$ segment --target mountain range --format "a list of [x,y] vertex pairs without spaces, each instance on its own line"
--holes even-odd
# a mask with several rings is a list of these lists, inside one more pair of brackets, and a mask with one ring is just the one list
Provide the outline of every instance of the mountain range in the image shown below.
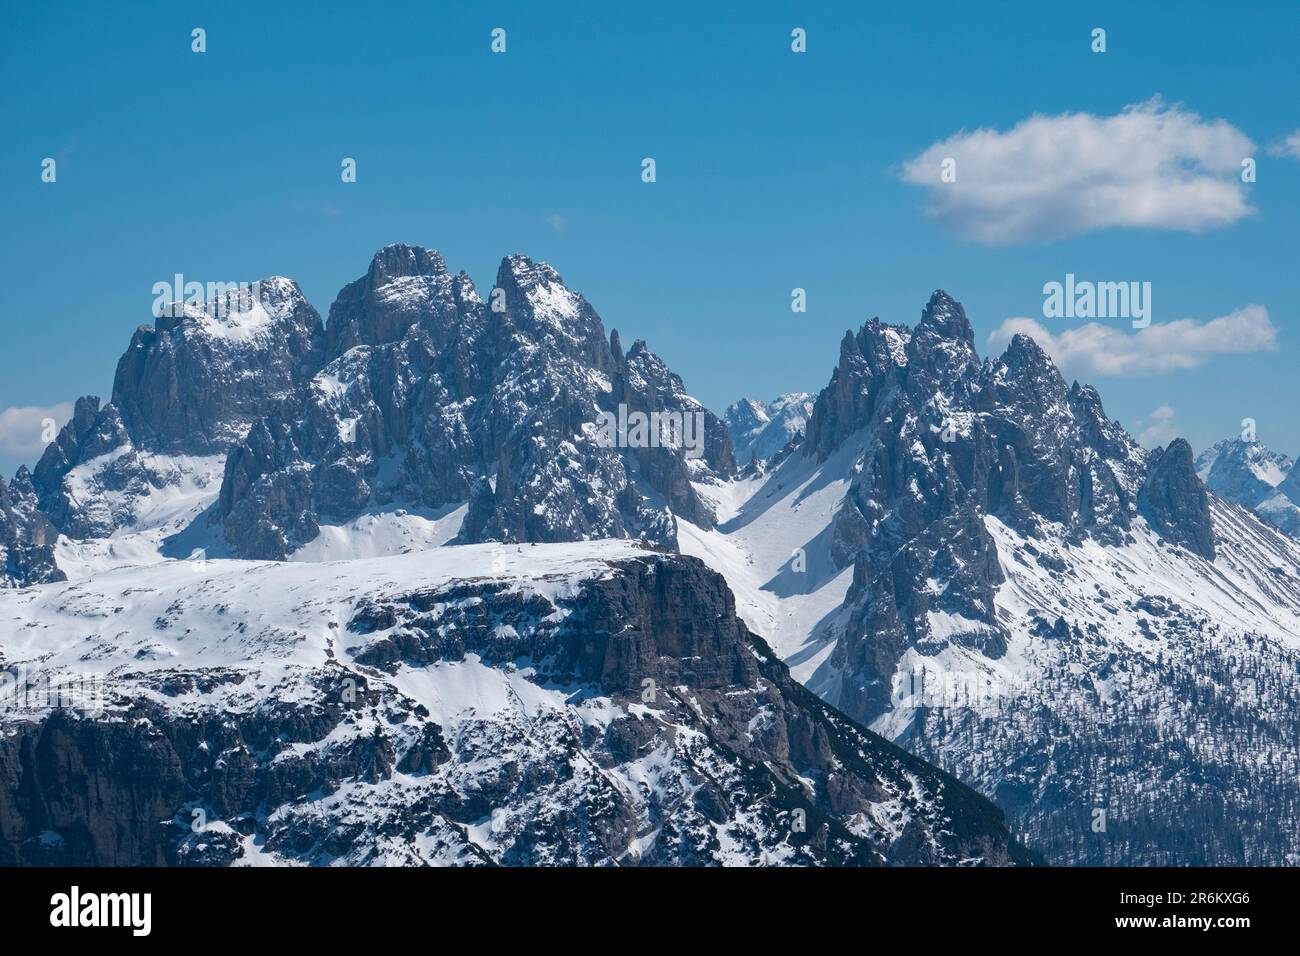
[[[505,258],[486,297],[431,250],[394,244],[339,293],[324,321],[291,279],[263,279],[257,299],[190,303],[138,330],[118,364],[110,401],[86,396],[33,470],[0,487],[0,538],[8,590],[0,592],[0,663],[54,677],[91,674],[106,696],[99,720],[66,708],[9,707],[0,744],[0,852],[8,862],[281,863],[1274,864],[1300,861],[1295,673],[1300,672],[1300,544],[1286,533],[1290,461],[1251,443],[1222,443],[1196,460],[1183,439],[1149,452],[1108,416],[1094,387],[1067,382],[1033,339],[1018,334],[1000,357],[980,358],[962,305],[936,291],[913,326],[871,321],[844,336],[827,386],[767,403],[743,399],[717,419],[642,340],[628,348],[551,266],[520,255]],[[601,439],[602,415],[700,422],[699,442]]]
[[1300,474],[1294,474],[1294,460],[1289,456],[1271,451],[1256,439],[1243,437],[1219,441],[1196,458],[1197,474],[1207,487],[1222,497],[1242,505],[1289,534],[1300,534]]

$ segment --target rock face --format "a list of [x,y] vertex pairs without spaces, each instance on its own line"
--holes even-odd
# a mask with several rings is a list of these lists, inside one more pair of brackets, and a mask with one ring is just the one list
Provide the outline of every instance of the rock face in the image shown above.
[[[95,720],[65,708],[42,714],[6,713],[0,744],[0,864],[124,865],[266,863],[436,865],[897,865],[1030,863],[1035,859],[1010,838],[998,811],[968,788],[843,717],[793,681],[768,648],[739,624],[726,583],[696,560],[603,542],[578,546],[472,546],[367,562],[365,566],[219,563],[187,580],[170,569],[135,569],[117,583],[8,607],[3,612],[83,635],[79,620],[103,599],[105,623],[46,659],[52,667],[84,668],[81,646],[94,645],[110,682],[103,714]],[[124,619],[158,615],[152,635],[123,631]]]
[[230,291],[205,304],[185,303],[138,330],[117,366],[112,401],[104,406],[95,395],[78,399],[73,417],[45,451],[32,474],[40,504],[59,531],[73,538],[100,538],[132,526],[153,497],[205,480],[214,456],[221,456],[246,434],[251,424],[280,407],[321,366],[324,331],[319,317],[293,281],[276,277],[259,281],[255,290]]
[[193,477],[196,460],[155,454],[134,444],[114,404],[101,406],[97,396],[85,396],[77,400],[73,416],[43,453],[32,476],[40,507],[58,531],[77,539],[103,538],[133,524],[142,505],[162,489],[175,489]]
[[13,587],[65,580],[65,575],[57,568],[53,546],[58,534],[46,516],[39,509],[37,496],[26,466],[19,469],[12,484],[8,486],[0,478],[0,587]]
[[245,434],[253,422],[269,414],[320,367],[324,332],[319,316],[294,282],[278,276],[260,280],[256,295],[229,291],[202,305],[186,303],[175,314],[156,318],[154,325],[139,328],[117,366],[112,401],[135,444],[161,452],[200,454],[225,451]]
[[366,275],[342,288],[330,309],[328,325],[328,355],[336,357],[357,346],[379,346],[400,341],[411,326],[423,323],[431,331],[442,331],[437,347],[442,347],[453,324],[447,319],[462,312],[464,294],[457,295],[458,286],[463,288],[463,275],[454,279],[448,272],[443,258],[436,252],[396,243],[377,252]]
[[1018,334],[997,361],[981,361],[975,351],[973,331],[961,305],[940,290],[931,297],[915,329],[872,321],[842,342],[839,363],[815,404],[805,452],[824,460],[852,439],[865,449],[832,527],[832,555],[837,564],[854,566],[845,635],[836,645],[832,666],[843,681],[834,698],[852,715],[867,721],[889,709],[889,679],[907,648],[931,655],[951,645],[974,649],[994,660],[1006,651],[1007,629],[994,612],[994,593],[1003,580],[996,548],[983,519],[989,514],[1032,536],[1046,523],[1063,526],[1077,541],[1087,536],[1107,544],[1126,541],[1146,468],[1145,453],[1123,430],[1106,418],[1095,390],[1065,383],[1048,356],[1030,338]]
[[1149,470],[1138,497],[1139,510],[1157,532],[1174,543],[1183,546],[1211,561],[1215,558],[1214,534],[1207,493],[1196,474],[1192,450],[1184,439],[1174,439],[1166,449],[1152,456]]
[[[713,514],[691,485],[693,476],[729,477],[736,470],[725,426],[683,390],[681,381],[640,341],[624,356],[615,334],[607,338],[600,318],[582,296],[568,289],[554,268],[519,255],[503,259],[490,302],[483,302],[466,274],[449,275],[440,256],[423,249],[394,245],[378,252],[366,276],[346,287],[330,311],[328,364],[298,391],[293,407],[257,422],[228,458],[220,499],[213,515],[236,554],[281,559],[316,536],[322,524],[347,520],[367,508],[403,505],[437,509],[469,503],[459,540],[552,542],[630,536],[671,544],[676,539],[671,512],[709,525]],[[601,413],[617,414],[672,412],[702,422],[696,456],[683,447],[604,447],[598,430]]]
[[793,392],[781,396],[772,402],[764,403],[749,399],[741,399],[728,407],[725,417],[737,462],[747,464],[754,461],[765,462],[774,458],[793,442],[801,441],[807,430],[808,421],[813,412],[814,396],[805,392]]

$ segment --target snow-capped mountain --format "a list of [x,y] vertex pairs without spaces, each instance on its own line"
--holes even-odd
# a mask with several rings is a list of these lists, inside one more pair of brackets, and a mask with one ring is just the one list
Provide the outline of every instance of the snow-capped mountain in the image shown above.
[[814,396],[804,391],[784,394],[771,402],[765,403],[746,398],[740,399],[727,408],[724,419],[727,424],[737,463],[743,466],[755,461],[766,461],[773,458],[806,433],[807,423],[812,413]]
[[[329,551],[363,524],[376,531],[370,541],[397,541],[413,532],[410,522],[387,518],[400,510],[437,529],[414,528],[419,541],[562,541],[631,536],[672,545],[675,513],[707,526],[713,520],[692,479],[729,477],[736,470],[725,425],[686,392],[679,378],[640,341],[624,353],[617,332],[606,335],[598,314],[549,266],[518,255],[503,260],[490,303],[480,298],[467,274],[449,274],[441,255],[418,247],[394,244],[377,252],[366,275],[341,290],[326,325],[290,279],[262,279],[258,297],[233,292],[202,306],[187,302],[138,330],[118,365],[111,403],[88,395],[37,465],[32,478],[42,510],[66,538],[83,543],[114,539],[131,560],[146,552],[183,557],[196,547],[210,554],[282,559],[304,551]],[[623,422],[638,415],[663,416],[671,425],[640,442],[602,442],[602,414]],[[86,543],[64,563],[101,562],[103,548]]]
[[78,399],[72,418],[45,451],[32,474],[40,505],[61,533],[73,539],[101,539],[117,533],[159,526],[181,505],[208,504],[217,492],[226,451],[246,434],[253,423],[285,402],[321,365],[324,329],[318,314],[291,280],[274,277],[260,281],[257,296],[231,291],[204,305],[186,302],[164,310],[151,326],[140,326],[117,365],[111,402],[103,405],[96,396]]
[[[550,265],[510,255],[486,298],[431,250],[387,246],[337,298],[324,325],[289,280],[268,280],[272,299],[254,308],[191,307],[136,334],[107,405],[87,396],[34,471],[0,487],[0,545],[6,556],[0,639],[4,666],[99,674],[112,692],[107,721],[79,721],[63,710],[8,714],[0,747],[0,821],[16,859],[232,862],[1016,862],[1030,859],[1006,836],[992,803],[863,729],[864,725],[961,778],[1003,807],[1028,845],[1056,863],[1285,863],[1300,860],[1300,737],[1293,676],[1300,670],[1300,544],[1250,511],[1287,490],[1285,459],[1226,444],[1196,463],[1185,440],[1148,453],[1106,414],[1095,388],[1065,382],[1045,352],[1022,334],[998,358],[980,358],[963,307],[936,291],[915,327],[872,321],[845,336],[828,385],[817,395],[737,403],[720,422],[641,341],[628,349]],[[90,781],[112,807],[147,807],[137,828],[111,832],[77,796]],[[632,415],[701,423],[661,442],[630,440]],[[217,823],[195,836],[186,819],[196,810]],[[738,471],[732,443],[758,462]]]
[[[770,650],[739,623],[724,580],[695,560],[610,540],[570,545],[477,545],[348,562],[181,561],[112,570],[84,582],[10,591],[0,599],[4,667],[38,674],[0,713],[0,864],[462,865],[641,864],[991,864],[1031,861],[990,803],[942,772],[858,727],[794,682]],[[61,707],[49,709],[49,687],[59,688]]]
[[1300,859],[1294,676],[1300,645],[1300,548],[1249,512],[1205,490],[1184,440],[1149,454],[1105,414],[1094,388],[1064,382],[1048,356],[1029,337],[1017,336],[997,359],[980,359],[963,309],[937,291],[914,328],[873,322],[846,336],[830,384],[818,395],[805,446],[769,473],[701,490],[714,495],[720,517],[715,529],[681,527],[681,546],[726,574],[746,623],[773,644],[797,678],[847,713],[963,777],[1006,808],[1030,843],[1054,863],[1282,863]]
[[1289,456],[1271,451],[1259,441],[1239,439],[1224,439],[1203,452],[1196,460],[1197,473],[1206,486],[1220,496],[1244,506],[1290,534],[1300,533],[1300,477],[1292,478],[1295,463]]
[[[739,620],[724,578],[672,550],[680,517],[710,529],[716,516],[707,490],[725,487],[736,471],[727,431],[641,341],[627,350],[550,266],[517,255],[504,259],[488,301],[429,250],[390,245],[337,297],[325,325],[289,280],[266,280],[268,298],[189,305],[138,331],[119,366],[111,402],[85,396],[30,478],[22,471],[0,497],[7,589],[0,596],[0,782],[0,863],[754,864],[999,864],[1032,862],[991,803],[954,779],[857,725],[792,680],[786,667]],[[660,442],[625,441],[636,413],[699,423]],[[617,442],[600,441],[601,420],[618,420]]]
[[[639,341],[625,355],[616,332],[607,337],[596,311],[548,265],[515,255],[502,261],[490,303],[482,301],[467,275],[450,276],[436,253],[400,246],[380,250],[367,276],[348,286],[330,311],[331,360],[299,390],[293,411],[259,420],[230,455],[213,521],[220,523],[235,554],[282,559],[316,538],[324,525],[344,523],[373,508],[465,509],[457,541],[562,541],[631,536],[673,544],[673,513],[707,525],[712,518],[691,479],[730,476],[735,468],[725,426],[685,392],[679,379]],[[665,412],[700,419],[698,456],[690,457],[680,443],[619,447],[602,445],[597,427],[603,413],[619,416]]]

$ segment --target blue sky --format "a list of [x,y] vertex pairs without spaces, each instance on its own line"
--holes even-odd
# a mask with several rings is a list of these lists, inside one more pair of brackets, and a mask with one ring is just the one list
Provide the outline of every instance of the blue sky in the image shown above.
[[[1130,431],[1185,435],[1197,449],[1256,418],[1261,439],[1290,454],[1300,450],[1295,363],[1300,160],[1279,145],[1300,126],[1300,4],[1116,4],[650,4],[142,4],[6,3],[0,11],[0,342],[0,466],[7,475],[21,458],[31,421],[15,408],[65,404],[84,392],[108,396],[115,364],[136,325],[151,322],[152,284],[178,273],[207,282],[291,275],[324,316],[339,287],[362,274],[376,247],[398,240],[433,247],[487,290],[501,256],[519,251],[551,262],[625,339],[645,338],[708,406],[825,385],[844,331],[874,316],[913,323],[932,289],[943,286],[965,304],[981,345],[1010,317],[1031,317],[1057,337],[1083,320],[1043,318],[1043,283],[1064,278],[1152,282],[1154,322],[1210,321],[1254,304],[1264,308],[1275,347],[1245,351],[1233,326],[1200,330],[1187,367],[1161,371],[1183,328],[1153,339],[1122,374],[1098,374],[1085,346],[1071,353]],[[943,187],[907,181],[908,164],[945,141],[964,149],[963,131],[995,129],[1011,153],[1032,163],[1070,125],[1013,137],[1017,124],[1034,115],[1091,114],[1104,135],[1075,174],[1080,190],[1035,200],[1044,211],[1034,228],[989,242],[975,221],[987,213],[964,153],[957,169],[965,205],[934,216]],[[1160,133],[1150,140],[1182,169],[1184,140],[1223,153],[1216,120],[1253,145],[1259,181],[1238,186],[1234,171],[1210,170],[1202,179],[1251,211],[1214,215],[1215,199],[1192,190],[1190,228],[1167,199],[1146,224],[1079,225],[1081,194],[1127,166],[1104,122],[1157,95]],[[358,182],[340,182],[341,158],[357,158]],[[791,28],[807,29],[808,53],[791,53]],[[507,29],[507,53],[490,53],[490,30]],[[807,313],[790,312],[791,288],[807,289]],[[42,158],[57,158],[57,183],[40,182]],[[1052,165],[1024,175],[1052,193]],[[191,53],[190,30],[206,28],[208,52]],[[658,182],[641,182],[641,159],[656,158]],[[1107,29],[1107,52],[1091,52],[1091,29]]]

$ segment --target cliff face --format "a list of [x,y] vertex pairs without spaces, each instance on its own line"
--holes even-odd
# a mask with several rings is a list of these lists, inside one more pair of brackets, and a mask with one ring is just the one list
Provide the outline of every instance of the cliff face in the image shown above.
[[[794,682],[786,669],[736,618],[733,600],[721,578],[693,559],[624,547],[614,555],[603,545],[462,548],[459,574],[403,576],[411,560],[368,562],[372,576],[332,624],[311,613],[300,632],[262,614],[258,630],[230,611],[233,587],[245,598],[298,592],[304,575],[332,573],[293,567],[257,586],[224,574],[149,597],[141,613],[170,612],[167,641],[202,640],[198,667],[165,656],[110,684],[105,715],[92,721],[67,710],[6,716],[0,736],[0,864],[224,864],[255,861],[368,864],[911,864],[1032,862],[1008,836],[999,813],[973,791],[844,718]],[[226,631],[197,634],[195,625],[225,616]],[[322,589],[331,606],[345,582]]]
[[57,532],[45,514],[40,511],[36,492],[27,469],[24,465],[18,471],[12,484],[8,486],[0,477],[0,588],[65,580],[65,575],[56,565],[54,550]]
[[1153,456],[1150,469],[1138,497],[1138,508],[1157,532],[1175,544],[1180,545],[1210,561],[1214,560],[1216,554],[1214,532],[1208,495],[1196,472],[1192,450],[1185,439],[1175,439],[1169,446]]
[[[230,454],[214,515],[235,554],[280,560],[317,536],[322,524],[349,520],[368,508],[469,506],[459,540],[559,542],[601,537],[633,537],[674,544],[673,513],[710,525],[714,515],[690,483],[702,474],[728,478],[735,470],[727,427],[686,392],[680,379],[640,341],[624,356],[616,333],[608,335],[596,310],[550,266],[518,254],[504,258],[486,302],[465,273],[450,275],[439,254],[414,247],[389,246],[377,253],[366,275],[345,287],[330,310],[328,362],[313,379],[300,385],[284,408],[256,421]],[[700,421],[698,448],[655,443],[653,447],[607,447],[597,439],[602,414],[628,413],[670,412]]]
[[324,330],[321,319],[295,282],[280,276],[259,280],[256,291],[229,291],[203,304],[189,303],[137,330],[116,368],[112,401],[135,444],[158,452],[196,454],[223,452],[242,437],[252,422],[272,412],[322,365]]

